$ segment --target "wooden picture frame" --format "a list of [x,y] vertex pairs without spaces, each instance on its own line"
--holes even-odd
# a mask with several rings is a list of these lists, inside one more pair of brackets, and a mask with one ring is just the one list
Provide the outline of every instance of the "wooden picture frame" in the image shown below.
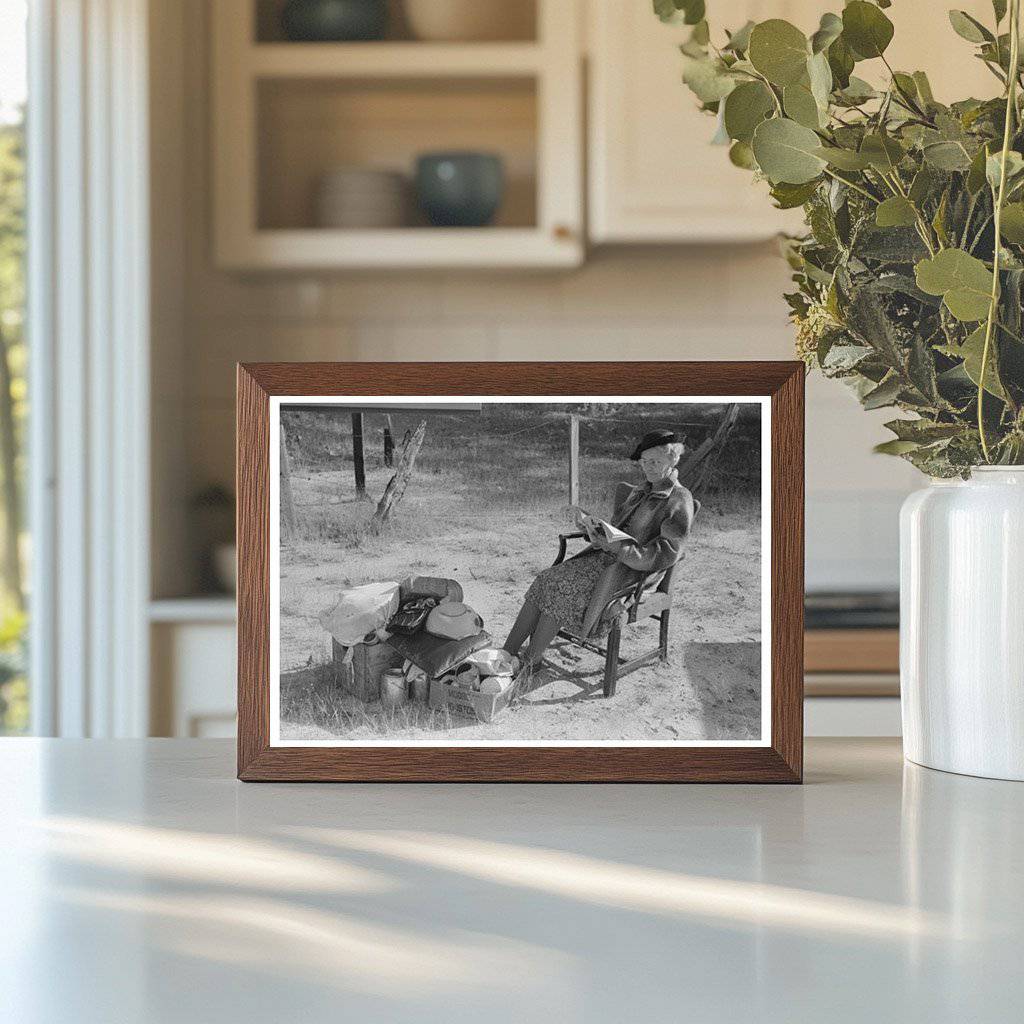
[[[804,366],[797,361],[745,362],[676,362],[284,363],[239,364],[237,374],[238,701],[238,778],[245,781],[367,781],[800,782],[802,777],[803,663]],[[292,396],[440,396],[525,396],[671,396],[683,403],[688,396],[757,396],[770,411],[770,479],[760,482],[770,492],[770,642],[770,712],[770,736],[757,746],[415,746],[276,746],[271,743],[270,717],[271,531],[270,527],[271,399]]]

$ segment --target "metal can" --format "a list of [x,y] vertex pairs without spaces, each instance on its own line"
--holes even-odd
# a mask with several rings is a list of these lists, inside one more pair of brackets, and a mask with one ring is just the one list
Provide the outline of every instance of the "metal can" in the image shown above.
[[411,698],[414,702],[426,703],[428,699],[429,683],[428,679],[425,673],[418,673],[412,677],[410,682]]
[[381,703],[385,707],[395,708],[406,704],[408,700],[408,685],[404,673],[399,668],[391,668],[382,673],[380,680]]

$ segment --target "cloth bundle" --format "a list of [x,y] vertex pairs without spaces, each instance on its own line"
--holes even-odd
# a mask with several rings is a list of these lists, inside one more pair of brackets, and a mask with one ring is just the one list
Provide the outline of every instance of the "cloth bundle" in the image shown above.
[[400,585],[396,582],[382,582],[362,585],[342,591],[335,603],[320,614],[319,620],[323,628],[340,644],[347,647],[361,642],[369,635],[383,629],[399,607]]

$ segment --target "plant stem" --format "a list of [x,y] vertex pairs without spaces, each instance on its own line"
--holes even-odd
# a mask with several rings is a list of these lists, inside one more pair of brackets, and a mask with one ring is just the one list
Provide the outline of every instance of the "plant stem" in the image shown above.
[[862,194],[872,202],[876,204],[880,201],[878,198],[859,185],[835,174],[826,167],[823,169],[823,173]]
[[994,245],[991,295],[979,373],[978,394],[978,423],[980,440],[985,461],[991,464],[991,457],[984,422],[984,388],[994,326],[997,319],[1001,246],[1001,216],[1005,195],[1007,162],[1016,108],[1016,90],[1018,82],[1020,0],[1011,0],[1009,14],[1010,55],[1006,99],[1006,108],[1002,148],[1000,156],[1000,174],[994,209]]
[[[927,119],[927,114],[911,96],[905,92],[896,80],[894,71],[883,53],[879,55],[890,74],[890,81],[891,87],[895,89],[907,107],[922,118]],[[931,122],[926,120],[925,123],[931,126]]]
[[774,103],[777,115],[780,117],[784,117],[784,111],[780,100],[770,82],[762,75],[755,71],[754,76],[763,83],[771,96]]

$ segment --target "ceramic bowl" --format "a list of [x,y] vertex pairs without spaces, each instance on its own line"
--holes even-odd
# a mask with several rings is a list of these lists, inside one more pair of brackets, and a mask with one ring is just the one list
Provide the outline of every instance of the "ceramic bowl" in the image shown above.
[[419,204],[431,223],[436,226],[475,227],[487,225],[492,221],[502,200],[504,189],[504,171],[502,159],[496,154],[477,152],[442,152],[423,154],[416,162],[416,191]]
[[313,42],[336,41],[368,41],[383,38],[387,25],[387,0],[288,0],[281,12],[282,29],[286,38],[293,41]]
[[324,175],[319,184],[315,197],[315,222],[319,228],[397,228],[405,225],[409,218],[409,185],[405,176],[396,172],[363,168],[338,168]]
[[477,41],[522,40],[534,38],[535,6],[526,0],[404,0],[404,9],[409,26],[416,39],[428,41]]

